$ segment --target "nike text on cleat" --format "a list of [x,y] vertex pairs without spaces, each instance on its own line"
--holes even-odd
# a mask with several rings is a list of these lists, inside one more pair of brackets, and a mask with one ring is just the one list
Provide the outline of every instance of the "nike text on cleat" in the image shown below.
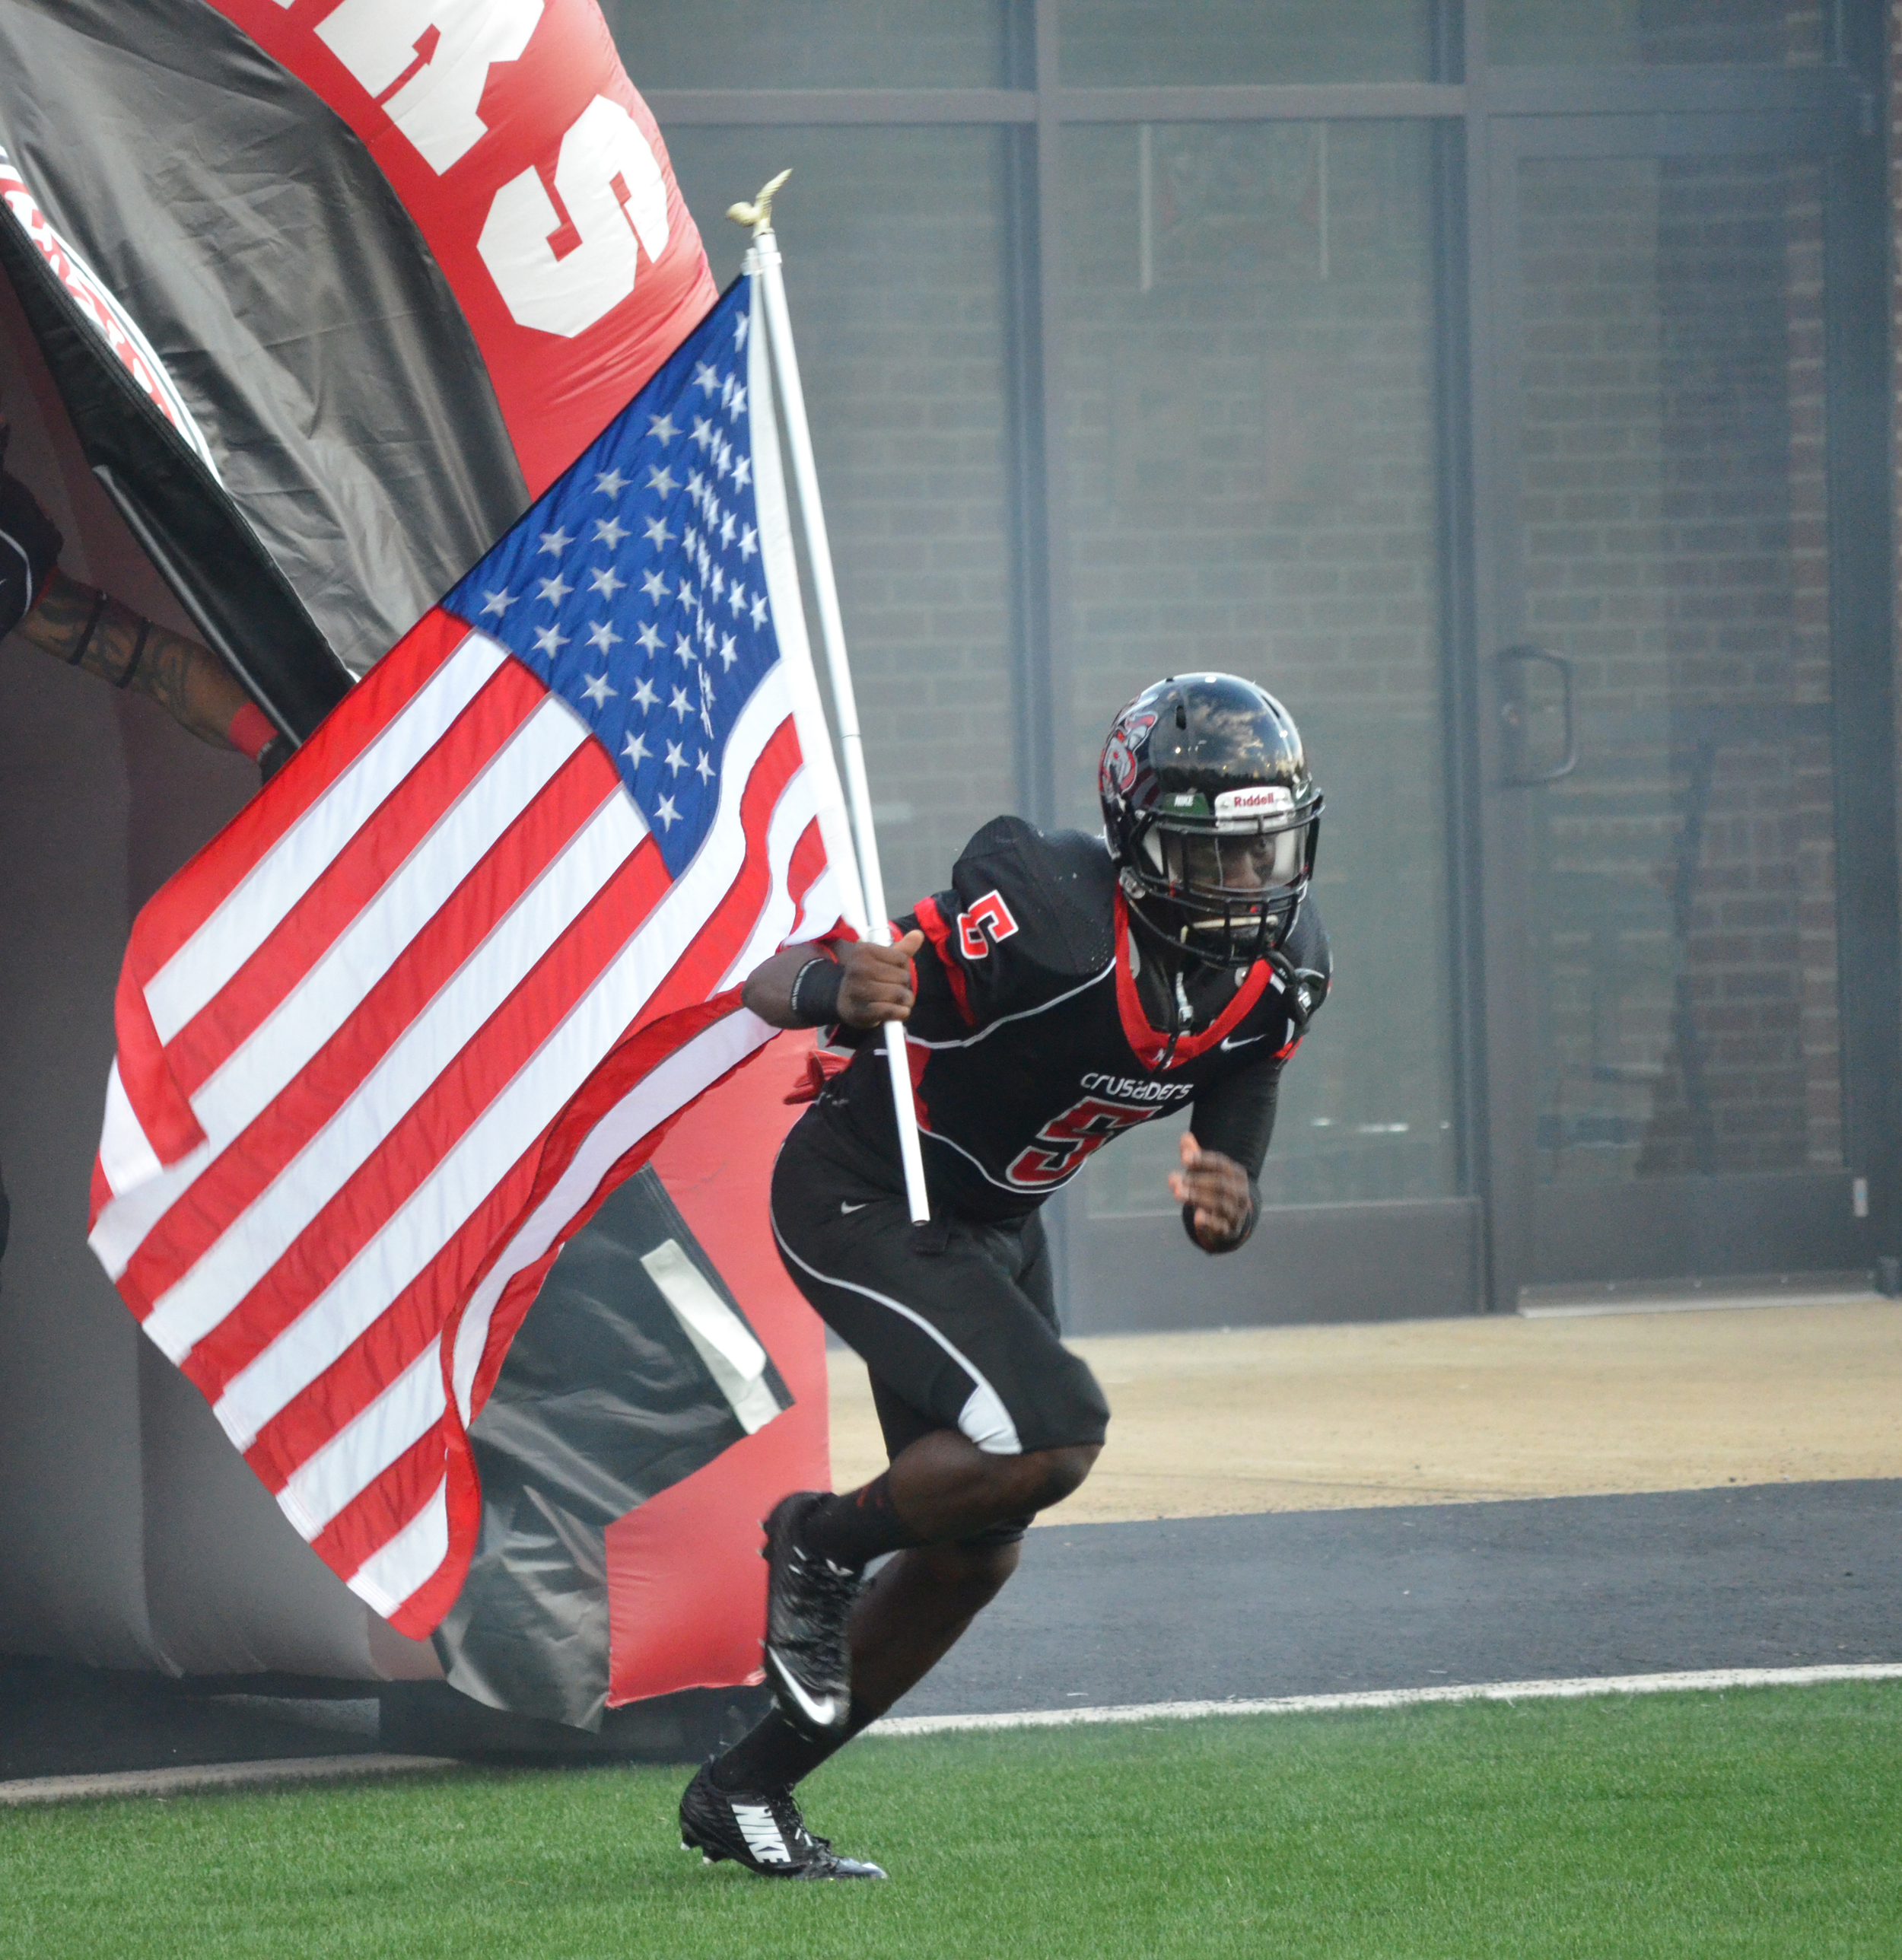
[[781,1500],[765,1522],[766,1542],[763,1551],[769,1567],[765,1659],[766,1672],[781,1712],[795,1727],[821,1738],[843,1730],[849,1720],[851,1694],[848,1622],[860,1584],[858,1572],[806,1549],[798,1541],[799,1522],[825,1494],[801,1491]]
[[679,1812],[682,1849],[700,1850],[708,1865],[729,1860],[759,1876],[806,1879],[883,1879],[887,1875],[878,1866],[835,1854],[829,1841],[809,1834],[790,1790],[727,1793],[717,1789],[704,1767],[691,1782],[682,1798]]

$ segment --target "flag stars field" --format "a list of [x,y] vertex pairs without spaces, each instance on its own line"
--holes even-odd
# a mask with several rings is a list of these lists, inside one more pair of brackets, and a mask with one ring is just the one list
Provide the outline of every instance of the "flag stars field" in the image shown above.
[[[599,457],[574,471],[537,514],[531,559],[513,576],[500,563],[485,565],[478,610],[511,651],[529,660],[605,743],[644,815],[666,839],[666,861],[676,872],[705,831],[717,801],[720,752],[736,715],[773,656],[770,603],[756,580],[759,546],[750,467],[749,392],[739,361],[746,339],[743,315],[727,336],[730,352],[713,358],[696,349],[681,392],[695,403],[625,415],[595,446]],[[675,778],[649,739],[635,740],[650,714],[664,715],[677,727],[697,721],[706,738],[705,768],[688,752]],[[526,630],[514,628],[515,600],[529,596],[542,616]],[[676,665],[662,694],[657,670],[663,658]],[[670,799],[672,821],[660,815],[661,795]],[[673,462],[690,444],[684,470]]]

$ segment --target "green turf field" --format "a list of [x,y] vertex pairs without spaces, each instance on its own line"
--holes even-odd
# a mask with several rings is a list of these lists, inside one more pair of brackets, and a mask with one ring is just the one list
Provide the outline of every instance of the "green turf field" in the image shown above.
[[1474,1956],[1882,1955],[1902,1955],[1902,1686],[1861,1685],[1738,1692],[866,1742],[806,1787],[811,1822],[894,1873],[887,1885],[771,1885],[682,1853],[673,1828],[676,1771],[495,1772],[279,1793],[132,1800],[0,1814],[0,1954],[53,1960],[68,1955],[510,1956],[809,1957],[1124,1955]]

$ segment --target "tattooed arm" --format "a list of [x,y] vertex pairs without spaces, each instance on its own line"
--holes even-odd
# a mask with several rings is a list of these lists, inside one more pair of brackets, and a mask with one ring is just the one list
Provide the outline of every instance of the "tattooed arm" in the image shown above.
[[37,602],[18,628],[21,638],[53,656],[113,682],[147,695],[196,737],[216,746],[237,747],[231,738],[233,722],[250,703],[245,691],[215,655],[199,644],[145,619],[109,596],[72,579],[55,568],[47,576]]
[[237,749],[257,761],[266,780],[289,755],[290,746],[221,660],[200,644],[146,619],[108,594],[68,578],[56,565],[64,541],[25,485],[3,469],[9,429],[0,421],[0,635],[17,628],[24,640],[68,663],[79,666],[119,687],[138,689],[199,739],[215,746]]

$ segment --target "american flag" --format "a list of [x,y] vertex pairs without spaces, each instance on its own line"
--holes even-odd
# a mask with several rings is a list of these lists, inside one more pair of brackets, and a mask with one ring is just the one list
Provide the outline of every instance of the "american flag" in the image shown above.
[[798,601],[764,352],[741,282],[576,465],[359,685],[262,794],[150,902],[135,924],[116,999],[116,1048],[94,1181],[91,1245],[147,1332],[205,1395],[224,1428],[318,1554],[402,1632],[425,1634],[453,1602],[472,1548],[481,1501],[466,1433],[555,1255],[612,1189],[643,1163],[671,1120],[772,1035],[738,1002],[738,983],[777,947],[857,924],[857,882]]

